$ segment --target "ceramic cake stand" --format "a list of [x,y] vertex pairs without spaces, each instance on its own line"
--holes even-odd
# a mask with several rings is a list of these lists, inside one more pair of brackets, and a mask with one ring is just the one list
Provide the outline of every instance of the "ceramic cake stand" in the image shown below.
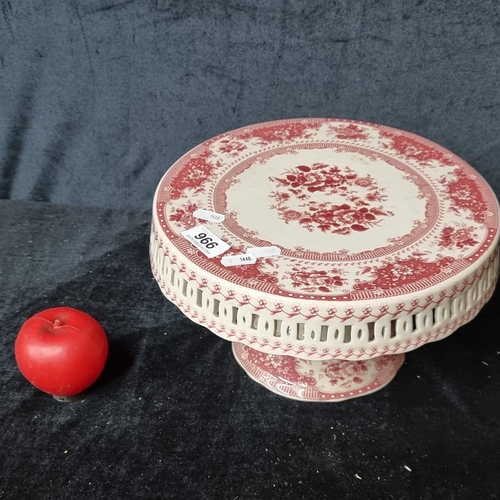
[[340,401],[374,392],[390,382],[404,361],[404,353],[432,341],[443,339],[474,318],[492,295],[498,275],[498,202],[489,186],[472,167],[447,150],[419,136],[384,126],[337,119],[298,119],[265,123],[234,130],[204,142],[177,161],[160,181],[154,199],[150,253],[153,272],[165,296],[190,318],[231,343],[236,359],[250,377],[282,396],[309,401]]

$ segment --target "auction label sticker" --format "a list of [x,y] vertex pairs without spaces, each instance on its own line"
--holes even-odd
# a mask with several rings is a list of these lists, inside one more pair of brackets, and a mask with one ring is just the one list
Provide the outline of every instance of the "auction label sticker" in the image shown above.
[[225,216],[221,214],[214,212],[202,209],[198,209],[193,212],[193,216],[197,218],[213,222],[215,222],[219,223],[224,221],[225,220]]
[[281,250],[279,247],[275,246],[268,246],[264,247],[247,248],[247,253],[251,254],[257,257],[266,257],[270,256],[279,255],[281,254]]
[[182,232],[181,234],[197,248],[201,251],[208,257],[215,257],[227,251],[231,246],[222,240],[216,235],[202,225],[201,225]]
[[257,259],[255,255],[249,254],[241,254],[237,255],[233,255],[225,256],[221,258],[221,264],[226,267],[239,265],[243,265],[254,264]]

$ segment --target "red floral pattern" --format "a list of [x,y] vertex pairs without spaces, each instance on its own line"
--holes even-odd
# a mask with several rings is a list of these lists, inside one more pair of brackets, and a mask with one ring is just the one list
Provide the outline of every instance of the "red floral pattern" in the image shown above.
[[248,361],[258,367],[263,371],[267,372],[274,376],[278,377],[286,383],[294,384],[298,384],[306,386],[312,386],[316,385],[316,380],[312,373],[309,375],[305,375],[296,370],[301,360],[290,356],[286,356],[267,354],[247,347],[245,350],[248,356]]
[[195,203],[190,203],[178,208],[172,213],[169,216],[169,220],[175,222],[176,226],[185,229],[189,229],[196,226],[198,223],[197,219],[193,216],[193,212],[199,208]]
[[406,259],[395,259],[394,262],[388,262],[383,266],[379,268],[366,267],[360,274],[370,274],[373,278],[367,282],[359,282],[354,285],[354,290],[386,290],[404,286],[410,283],[435,276],[454,261],[453,257],[445,257],[437,261],[426,261],[421,257],[413,256]]
[[182,170],[178,171],[172,180],[170,186],[170,198],[175,200],[181,198],[185,190],[192,190],[193,194],[201,193],[204,189],[204,183],[211,175],[215,167],[220,166],[221,162],[218,160],[213,163],[210,160],[213,153],[208,148],[200,153],[194,154],[186,161]]
[[358,385],[366,381],[368,373],[368,368],[366,363],[362,361],[350,361],[345,360],[332,363],[326,363],[322,371],[322,375],[328,378],[332,387],[344,389],[349,389],[355,385]]
[[292,354],[278,355],[253,352],[254,348],[234,340],[233,345],[233,351],[237,360],[250,377],[274,392],[293,399],[308,401],[339,401],[361,396],[379,390],[393,379],[404,360],[404,355],[387,355],[372,359],[352,361],[336,360],[317,360],[295,359]]
[[301,290],[312,293],[317,291],[326,293],[331,292],[335,289],[344,285],[344,280],[342,277],[343,272],[339,268],[334,268],[328,271],[324,270],[316,270],[305,267],[294,266],[286,277],[291,280],[292,287],[303,289]]
[[357,125],[353,124],[333,126],[331,128],[335,133],[337,139],[350,140],[364,140],[368,138],[368,134],[364,129]]
[[383,137],[390,138],[392,144],[384,146],[388,149],[394,150],[407,157],[418,161],[422,164],[428,164],[432,161],[436,161],[449,166],[454,164],[454,163],[449,154],[436,148],[436,146],[430,143],[425,142],[414,137],[411,137],[407,134],[402,134],[394,130],[388,130],[384,128],[379,134]]
[[[267,123],[229,132],[204,143],[173,165],[159,186],[154,221],[162,235],[162,251],[174,248],[210,276],[248,287],[250,294],[256,291],[298,301],[298,312],[289,307],[286,314],[308,317],[309,305],[300,308],[301,301],[340,302],[360,300],[367,304],[371,298],[392,297],[398,294],[418,294],[430,287],[443,286],[489,252],[497,238],[498,214],[496,201],[485,183],[470,166],[442,148],[414,135],[380,126],[341,120],[302,120]],[[195,205],[204,208],[210,206],[226,216],[223,226],[224,237],[233,248],[277,244],[282,250],[281,256],[269,260],[259,259],[255,265],[227,268],[189,247],[180,232],[200,222],[191,217]],[[263,189],[257,201],[249,194],[258,183]],[[385,183],[392,167],[398,170],[391,185]],[[412,184],[405,204],[406,183]],[[270,212],[269,224],[265,223],[265,210]],[[329,243],[331,234],[342,236]],[[262,196],[270,197],[269,203],[262,203]],[[363,317],[358,310],[353,317]],[[257,218],[252,216],[254,205]]]
[[[275,177],[269,178],[278,185],[278,191],[271,192],[270,197],[277,202],[269,207],[278,211],[280,217],[287,224],[295,220],[311,232],[318,229],[324,232],[329,232],[346,235],[354,231],[365,231],[380,222],[381,218],[392,216],[392,212],[384,209],[382,203],[386,198],[384,190],[378,187],[375,181],[370,175],[360,176],[348,167],[342,170],[336,166],[332,166],[322,163],[315,163],[311,166],[300,165],[285,172],[282,177]],[[346,202],[341,204],[314,201],[310,194],[315,192],[340,195]],[[290,200],[301,200],[297,207],[290,208]]]
[[274,125],[266,127],[256,127],[242,130],[238,133],[238,137],[242,139],[250,139],[255,138],[260,139],[260,143],[266,143],[274,141],[288,141],[298,137],[303,138],[307,138],[312,136],[315,130],[322,126],[321,122],[297,121],[286,123],[278,123]]
[[453,171],[456,178],[452,181],[448,181],[444,178],[441,179],[441,183],[446,186],[447,192],[454,205],[452,208],[457,214],[461,210],[467,210],[472,212],[473,220],[480,223],[484,222],[488,206],[480,189],[475,179],[459,168]]
[[446,226],[441,230],[439,245],[445,248],[452,248],[454,247],[462,249],[475,246],[479,243],[478,236],[475,232],[475,228],[463,225],[462,227],[456,228],[450,226]]
[[231,139],[224,139],[219,142],[219,151],[223,153],[229,154],[232,156],[237,156],[241,152],[248,148],[244,143]]

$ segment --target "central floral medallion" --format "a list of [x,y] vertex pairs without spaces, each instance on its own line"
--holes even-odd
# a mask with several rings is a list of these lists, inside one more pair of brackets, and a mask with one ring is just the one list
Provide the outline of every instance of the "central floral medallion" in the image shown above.
[[347,235],[354,231],[362,232],[380,223],[383,218],[394,216],[393,212],[383,208],[387,197],[384,189],[379,187],[371,174],[359,175],[349,167],[340,167],[323,163],[314,163],[310,165],[300,165],[285,171],[280,177],[269,177],[277,185],[277,189],[271,192],[270,196],[274,201],[270,208],[277,211],[280,218],[287,223],[298,223],[311,232],[318,229],[324,232]]

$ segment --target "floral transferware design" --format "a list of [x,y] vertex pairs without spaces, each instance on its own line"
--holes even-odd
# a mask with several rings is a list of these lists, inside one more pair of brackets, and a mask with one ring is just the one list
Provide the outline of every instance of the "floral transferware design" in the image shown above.
[[[232,343],[236,359],[252,378],[278,394],[306,401],[338,401],[368,394],[388,384],[403,363],[404,353],[445,337],[475,317],[493,293],[498,275],[499,208],[493,191],[469,165],[441,147],[412,134],[382,126],[347,120],[323,119],[296,119],[254,125],[223,134],[199,145],[173,165],[164,176],[155,194],[150,253],[153,272],[165,296],[191,319]],[[184,230],[205,223],[192,215],[197,208],[224,214],[223,223],[208,222],[206,229],[231,246],[224,254],[209,258],[181,234]],[[257,258],[254,264],[225,267],[221,262],[223,256],[243,253],[262,245],[279,248],[272,256]]]
[[329,383],[332,387],[344,389],[349,389],[358,384],[365,382],[369,371],[367,365],[362,361],[353,361],[343,360],[336,363],[326,363],[322,370],[322,374],[329,380]]
[[219,146],[219,152],[228,154],[232,156],[236,156],[248,148],[244,143],[233,139],[229,138],[227,139],[221,139]]
[[331,126],[330,129],[334,133],[336,138],[342,140],[364,140],[368,139],[368,134],[366,130],[360,126],[352,123],[350,124],[341,125],[335,126]]
[[479,243],[477,234],[474,227],[469,226],[462,224],[456,227],[446,226],[442,230],[440,236],[439,245],[442,247],[451,249],[455,247],[461,249],[465,249],[476,246]]
[[[185,267],[203,270],[207,278],[246,287],[254,293],[264,292],[281,299],[316,301],[355,302],[423,292],[430,287],[440,287],[469,268],[481,264],[498,238],[498,204],[489,187],[471,167],[445,149],[415,135],[381,126],[346,120],[304,119],[273,122],[238,129],[209,140],[188,153],[169,169],[160,184],[155,202],[158,224],[165,248],[172,245],[186,258]],[[232,247],[227,253],[245,252],[248,247],[275,245],[281,249],[281,255],[266,259],[259,258],[255,264],[226,269],[217,258],[208,259],[181,236],[182,231],[203,222],[192,217],[195,207],[222,213],[227,217],[222,224],[210,224],[210,230]]]
[[288,356],[277,356],[268,354],[252,349],[246,349],[249,363],[257,365],[261,369],[281,378],[289,384],[298,384],[308,386],[314,386],[316,382],[312,371],[302,373],[298,371],[301,361],[296,358]]
[[169,220],[175,223],[177,227],[183,228],[183,230],[192,228],[197,225],[198,221],[193,215],[194,211],[198,209],[197,205],[193,203],[189,203],[177,208],[168,216]]
[[488,211],[488,206],[482,192],[479,187],[476,176],[469,175],[460,169],[453,170],[454,180],[448,181],[445,177],[441,178],[441,182],[446,188],[447,193],[450,199],[453,203],[450,209],[459,215],[461,210],[466,213],[471,211],[473,220],[480,223],[484,221]]
[[[345,235],[349,234],[353,231],[364,231],[379,223],[382,218],[393,216],[392,211],[384,210],[383,203],[386,199],[386,195],[383,189],[379,188],[374,178],[370,175],[361,176],[348,166],[343,170],[338,167],[322,163],[316,163],[312,165],[301,165],[286,171],[279,177],[270,178],[277,184],[278,189],[270,193],[270,197],[276,202],[269,207],[278,211],[280,217],[287,224],[296,221],[312,232],[316,229],[326,232]],[[344,202],[339,204],[326,201],[317,201],[313,194],[317,192],[329,195],[336,195]]]
[[457,159],[449,152],[433,143],[424,139],[405,132],[392,129],[385,128],[381,128],[380,135],[382,139],[389,139],[390,142],[382,141],[383,147],[398,153],[410,159],[418,161],[421,166],[428,166],[435,162],[447,166],[453,166]]
[[266,127],[254,127],[246,129],[241,129],[235,133],[236,137],[247,141],[253,139],[257,139],[257,144],[265,144],[273,142],[286,143],[294,139],[311,138],[317,130],[321,127],[321,123],[316,121],[300,120],[295,121],[289,121],[277,122]]
[[214,155],[210,149],[206,149],[198,153],[191,153],[185,162],[183,172],[176,172],[168,186],[164,186],[164,190],[173,200],[180,199],[188,191],[192,196],[204,192],[204,183],[210,176],[213,172],[215,168],[221,165],[220,160],[214,159]]
[[346,283],[342,277],[343,272],[340,268],[335,268],[327,270],[312,269],[304,266],[294,266],[288,274],[288,275],[293,287],[298,288],[306,292],[314,292],[318,291],[324,293],[328,293],[343,286]]
[[242,366],[249,376],[275,393],[292,399],[314,401],[340,401],[372,393],[382,388],[394,377],[404,361],[404,355],[389,355],[374,359],[362,361],[337,360],[325,361],[309,361],[290,356],[276,355],[261,352],[234,341],[233,350],[238,363]]
[[355,290],[386,290],[398,288],[402,288],[406,285],[425,279],[430,279],[444,272],[447,267],[455,261],[452,257],[444,257],[437,261],[428,261],[423,256],[414,255],[405,259],[394,259],[394,261],[386,261],[381,267],[375,266],[376,267],[367,266],[358,274],[370,276],[354,285]]

